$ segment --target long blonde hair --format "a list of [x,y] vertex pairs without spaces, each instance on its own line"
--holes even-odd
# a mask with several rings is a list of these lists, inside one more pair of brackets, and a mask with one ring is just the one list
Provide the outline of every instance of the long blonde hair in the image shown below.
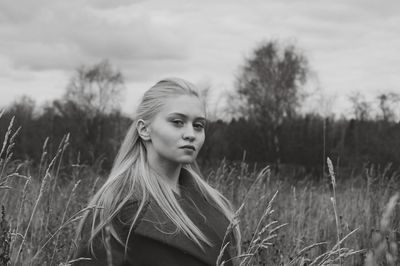
[[[123,245],[123,242],[113,226],[111,221],[129,200],[136,200],[140,203],[138,209],[132,220],[128,236],[125,243],[125,252],[127,249],[127,241],[134,225],[147,200],[151,196],[171,221],[176,225],[178,230],[182,232],[201,248],[203,243],[212,246],[212,244],[181,208],[171,188],[163,184],[163,179],[158,177],[155,172],[151,170],[147,162],[145,145],[138,134],[136,123],[139,118],[149,122],[159,112],[165,99],[175,96],[188,95],[200,97],[193,84],[181,79],[175,78],[162,80],[146,91],[139,105],[133,122],[129,129],[116,157],[111,171],[106,181],[89,202],[89,206],[94,206],[89,241],[93,253],[93,238],[100,233],[104,244],[104,231],[106,226],[113,237]],[[217,207],[230,222],[234,222],[234,213],[228,200],[220,193],[205,182],[202,178],[196,162],[183,166],[192,176],[200,191],[208,201]],[[86,212],[78,227],[77,238],[81,235],[82,229],[90,213]],[[240,244],[240,232],[236,226],[234,232],[237,244]]]

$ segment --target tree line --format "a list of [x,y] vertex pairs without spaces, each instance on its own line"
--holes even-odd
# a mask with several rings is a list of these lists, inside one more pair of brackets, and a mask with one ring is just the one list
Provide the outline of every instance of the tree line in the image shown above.
[[[396,112],[400,97],[395,93],[380,94],[377,99],[382,115],[372,117],[370,104],[363,99],[361,94],[353,94],[350,99],[353,105],[354,119],[328,117],[315,113],[300,113],[299,111],[306,97],[304,86],[310,74],[309,64],[303,53],[292,44],[285,45],[277,41],[267,41],[256,48],[251,56],[245,60],[236,78],[235,90],[229,97],[227,110],[233,119],[209,121],[206,130],[206,140],[198,159],[204,163],[214,163],[224,158],[231,161],[240,161],[244,155],[247,162],[272,163],[278,171],[281,164],[286,164],[302,166],[311,171],[321,168],[327,155],[339,162],[342,166],[355,167],[368,163],[400,165],[400,125],[397,121]],[[62,98],[42,106],[38,112],[34,101],[25,96],[19,99],[6,109],[0,122],[0,134],[5,135],[11,117],[15,116],[14,125],[22,126],[14,151],[14,157],[39,163],[43,150],[43,143],[47,143],[48,152],[55,153],[58,144],[66,134],[70,133],[70,144],[64,159],[69,163],[82,163],[92,165],[97,165],[99,169],[108,170],[131,120],[121,113],[118,104],[124,89],[124,80],[120,71],[113,68],[109,61],[106,60],[92,66],[83,66],[77,69],[70,81]]]

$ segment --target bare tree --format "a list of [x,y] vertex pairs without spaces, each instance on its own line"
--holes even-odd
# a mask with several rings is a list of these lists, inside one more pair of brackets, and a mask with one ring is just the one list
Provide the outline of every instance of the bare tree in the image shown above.
[[103,156],[102,152],[102,148],[108,140],[105,133],[107,129],[105,126],[106,116],[118,111],[124,85],[124,80],[120,71],[114,69],[106,59],[92,66],[83,66],[79,67],[68,85],[62,102],[55,101],[54,104],[58,111],[65,116],[69,117],[80,123],[80,127],[84,134],[84,140],[88,146],[85,152],[89,153],[93,161],[98,160]]
[[349,96],[349,99],[352,104],[353,112],[355,119],[361,121],[365,121],[369,119],[370,119],[371,112],[372,108],[370,103],[366,101],[365,97],[359,92],[355,92]]
[[120,71],[113,69],[108,60],[104,60],[99,63],[92,66],[82,66],[77,69],[76,74],[72,77],[63,99],[76,103],[79,107],[87,112],[90,116],[95,116],[101,113],[109,113],[116,109],[118,109],[121,98],[121,94],[124,88],[124,80]]
[[396,113],[395,111],[398,107],[399,102],[400,104],[400,95],[396,93],[392,92],[386,92],[388,93],[383,93],[379,95],[378,96],[379,104],[379,108],[382,114],[382,119],[385,121],[392,121],[396,120]]
[[302,89],[307,79],[309,71],[308,62],[304,55],[293,45],[287,45],[283,47],[276,41],[270,41],[261,45],[256,49],[251,57],[246,60],[236,80],[236,90],[240,100],[236,102],[241,104],[242,110],[246,116],[257,124],[261,130],[269,135],[273,145],[264,144],[267,149],[270,145],[275,151],[276,165],[279,166],[280,162],[280,145],[278,132],[284,118],[291,118],[295,116],[300,105],[305,96]]
[[15,100],[14,102],[10,107],[10,112],[16,115],[19,119],[30,120],[31,120],[34,114],[34,112],[36,104],[34,100],[28,96],[24,95]]

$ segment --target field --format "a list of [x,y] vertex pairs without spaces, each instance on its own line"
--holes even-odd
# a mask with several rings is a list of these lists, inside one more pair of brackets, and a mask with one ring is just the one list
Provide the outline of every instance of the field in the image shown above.
[[[341,171],[340,167],[333,167],[328,159],[329,173],[317,180],[284,168],[278,174],[271,172],[268,167],[251,166],[244,161],[236,163],[222,161],[218,165],[203,170],[206,179],[232,201],[238,210],[237,215],[242,234],[242,255],[234,260],[239,265],[395,265],[399,263],[397,253],[398,228],[400,216],[397,200],[399,188],[398,173],[389,164],[385,167],[370,166],[358,172]],[[10,127],[2,145],[0,157],[0,196],[2,208],[0,227],[0,265],[67,265],[71,255],[75,249],[74,236],[74,229],[89,199],[105,179],[105,175],[97,167],[80,164],[78,159],[72,165],[63,165],[62,159],[68,146],[69,136],[65,136],[56,154],[47,154],[46,141],[43,146],[42,160],[34,166],[32,162],[12,157],[12,150],[17,132]]]

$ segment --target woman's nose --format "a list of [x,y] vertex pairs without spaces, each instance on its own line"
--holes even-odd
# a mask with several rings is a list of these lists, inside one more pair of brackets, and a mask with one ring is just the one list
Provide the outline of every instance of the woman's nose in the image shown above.
[[186,129],[183,134],[183,137],[185,140],[192,141],[195,139],[194,128],[192,126],[188,126],[187,128],[186,126]]

